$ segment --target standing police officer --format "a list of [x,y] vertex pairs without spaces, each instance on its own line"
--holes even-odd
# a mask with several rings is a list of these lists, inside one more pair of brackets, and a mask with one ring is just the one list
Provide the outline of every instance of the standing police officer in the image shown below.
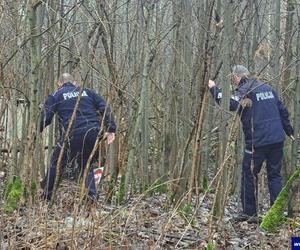
[[[293,134],[293,129],[290,123],[288,111],[278,97],[278,94],[267,84],[253,77],[251,77],[247,68],[241,65],[237,65],[233,67],[231,77],[232,83],[237,87],[233,95],[230,100],[230,111],[238,111],[240,115],[245,139],[245,147],[242,165],[241,200],[244,213],[239,215],[238,220],[249,220],[257,215],[256,203],[257,177],[264,161],[266,161],[268,184],[270,196],[270,203],[273,204],[282,187],[281,167],[282,163],[285,134],[294,139]],[[211,93],[218,104],[220,104],[222,97],[221,91],[216,85],[214,81],[210,80],[208,84]],[[245,105],[241,105],[243,101]],[[253,161],[253,166],[250,165]]]
[[[101,123],[100,115],[104,116],[104,124],[106,128],[104,135],[108,144],[111,144],[115,138],[116,127],[112,113],[101,96],[97,95],[92,89],[84,88],[80,92],[80,87],[76,86],[72,76],[67,73],[63,73],[58,82],[58,89],[55,93],[50,94],[44,104],[41,114],[40,131],[42,132],[45,127],[50,124],[55,113],[57,113],[60,127],[62,130],[61,138],[55,146],[51,161],[50,166],[44,179],[41,184],[44,198],[50,200],[52,195],[55,181],[57,164],[59,156],[67,129],[74,110],[78,95],[81,93],[79,105],[76,111],[76,115],[73,121],[61,162],[61,167],[64,168],[66,164],[76,160],[82,172],[87,163],[89,157],[99,136]],[[87,177],[86,185],[88,189],[88,194],[92,199],[96,198],[96,190],[93,170],[91,167]]]

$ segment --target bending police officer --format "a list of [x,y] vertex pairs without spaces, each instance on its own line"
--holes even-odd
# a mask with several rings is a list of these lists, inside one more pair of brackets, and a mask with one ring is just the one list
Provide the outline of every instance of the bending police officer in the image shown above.
[[[103,135],[109,145],[115,140],[116,125],[112,113],[101,96],[97,94],[92,90],[87,88],[83,88],[75,118],[73,121],[61,162],[62,170],[67,164],[76,160],[82,173],[87,163],[89,157],[93,149],[98,135],[99,137],[101,123],[100,114],[104,117],[104,123],[106,127],[106,131]],[[41,184],[44,198],[50,200],[53,192],[57,168],[58,160],[65,134],[69,125],[70,120],[76,104],[77,98],[80,93],[80,87],[75,85],[73,77],[68,73],[63,73],[57,83],[58,87],[57,91],[49,95],[45,102],[41,113],[40,126],[40,132],[51,123],[54,115],[57,114],[60,127],[62,130],[61,136],[58,142],[55,146],[47,173]],[[92,168],[90,168],[85,185],[88,189],[88,196],[92,198],[96,198],[96,190],[94,178],[94,173]],[[93,161],[97,156],[94,156]]]

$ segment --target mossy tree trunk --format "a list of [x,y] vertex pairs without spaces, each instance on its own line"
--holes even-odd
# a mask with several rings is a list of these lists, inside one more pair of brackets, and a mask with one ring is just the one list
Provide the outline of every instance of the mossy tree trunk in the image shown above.
[[260,227],[268,231],[269,232],[273,232],[277,230],[277,229],[283,221],[284,220],[283,215],[283,213],[288,201],[288,197],[291,191],[296,180],[299,178],[300,174],[300,167],[297,167],[286,183],[282,190],[277,197],[277,198],[272,206],[264,217],[261,224],[260,223]]

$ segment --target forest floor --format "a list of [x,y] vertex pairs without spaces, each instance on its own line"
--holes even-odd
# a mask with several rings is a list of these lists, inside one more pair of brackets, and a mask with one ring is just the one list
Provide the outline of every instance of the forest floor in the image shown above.
[[[92,205],[84,203],[80,205],[76,194],[78,190],[76,183],[64,180],[59,188],[56,202],[51,206],[44,201],[37,201],[32,205],[23,206],[17,211],[12,214],[8,214],[3,211],[3,200],[1,200],[0,237],[0,249],[110,249],[130,249],[134,250],[145,249],[271,249],[290,249],[292,235],[299,235],[299,224],[295,219],[283,224],[275,234],[268,234],[260,229],[257,224],[252,224],[245,222],[236,222],[232,219],[240,210],[240,203],[238,197],[231,196],[225,210],[225,214],[222,222],[214,222],[210,228],[210,213],[214,196],[212,192],[200,196],[200,206],[196,210],[194,202],[191,206],[181,204],[171,205],[166,194],[138,195],[120,205],[113,205],[105,201],[105,194],[100,195],[98,202]],[[0,193],[3,193],[3,179],[0,178]]]

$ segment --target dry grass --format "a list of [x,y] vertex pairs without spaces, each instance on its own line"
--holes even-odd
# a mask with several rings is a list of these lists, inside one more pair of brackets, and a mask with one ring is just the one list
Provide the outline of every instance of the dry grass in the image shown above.
[[[209,193],[201,197],[202,202],[200,208],[195,211],[195,201],[193,201],[190,212],[184,211],[183,206],[169,204],[167,196],[163,194],[150,196],[145,194],[138,195],[126,201],[122,205],[118,205],[114,202],[110,203],[105,202],[105,195],[103,191],[97,203],[91,204],[87,202],[80,204],[78,196],[79,188],[74,182],[64,181],[58,191],[58,197],[52,208],[44,201],[37,201],[31,206],[22,207],[13,214],[6,214],[1,210],[0,225],[0,249],[107,249],[206,249],[208,236],[209,215],[211,210],[214,194]],[[266,249],[277,246],[289,246],[291,234],[297,232],[291,225],[286,225],[275,235],[267,235],[259,230],[256,224],[239,223],[235,224],[230,219],[236,214],[239,207],[238,199],[232,197],[226,209],[224,223],[220,223],[213,233],[213,246],[217,249]]]
[[[37,201],[32,207],[22,207],[12,215],[4,214],[1,219],[2,239],[2,247],[10,249],[143,249],[147,248],[156,249],[165,248],[170,249],[176,245],[180,247],[197,247],[201,241],[196,229],[186,230],[187,223],[181,215],[179,211],[170,212],[166,196],[152,197],[146,197],[142,195],[127,201],[125,205],[112,205],[105,202],[105,197],[100,197],[97,203],[90,203],[88,200],[80,204],[78,195],[79,191],[75,183],[64,181],[62,187],[59,188],[57,201],[51,208],[46,201]],[[169,217],[172,213],[172,223],[170,223]],[[181,234],[185,231],[185,235]]]

